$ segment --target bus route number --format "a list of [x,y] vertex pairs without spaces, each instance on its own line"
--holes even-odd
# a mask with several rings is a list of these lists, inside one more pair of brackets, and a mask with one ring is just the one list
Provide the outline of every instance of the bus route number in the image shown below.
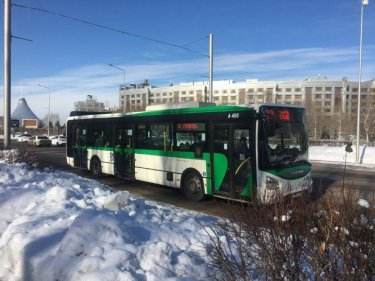
[[239,113],[229,113],[228,115],[228,119],[238,119],[240,115]]

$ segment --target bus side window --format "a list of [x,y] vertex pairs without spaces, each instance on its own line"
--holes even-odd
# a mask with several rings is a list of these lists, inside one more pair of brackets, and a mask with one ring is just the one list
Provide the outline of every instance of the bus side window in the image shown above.
[[206,136],[205,127],[206,129],[205,123],[192,123],[176,123],[176,132],[175,136],[176,144],[176,150],[183,151],[195,151],[197,146],[199,146],[197,149],[203,152],[207,149],[206,144]]
[[100,147],[102,147],[104,144],[104,138],[102,134],[104,133],[102,132],[97,132],[97,134],[95,136],[95,146]]
[[149,137],[150,133],[148,129],[147,128],[146,124],[142,123],[139,123],[137,127],[137,147],[140,148],[149,148]]
[[171,150],[171,141],[170,132],[171,126],[168,124],[156,124],[156,123],[150,125],[150,132],[151,130],[150,139],[150,148],[158,149],[163,150],[167,150],[167,151]]
[[247,129],[236,129],[234,132],[234,143],[235,155],[238,156],[241,161],[244,160],[250,156],[250,146],[249,141],[250,143],[249,130]]
[[104,146],[104,132],[105,131],[96,129],[97,130],[92,130],[88,135],[87,143],[89,146],[100,147]]
[[176,135],[176,142],[177,146],[176,149],[182,151],[189,151],[191,147],[191,144],[194,143],[194,137],[192,133],[188,132],[177,132]]
[[78,136],[78,144],[81,146],[86,146],[87,144],[87,133],[86,129],[79,129],[77,130]]

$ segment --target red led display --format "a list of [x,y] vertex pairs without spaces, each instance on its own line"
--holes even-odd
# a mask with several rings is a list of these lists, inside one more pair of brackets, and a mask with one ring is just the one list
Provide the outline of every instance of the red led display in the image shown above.
[[282,121],[289,121],[290,119],[289,111],[285,109],[284,110],[280,110],[279,115],[279,119]]
[[183,124],[178,124],[178,129],[198,129],[198,124],[196,123],[181,123]]

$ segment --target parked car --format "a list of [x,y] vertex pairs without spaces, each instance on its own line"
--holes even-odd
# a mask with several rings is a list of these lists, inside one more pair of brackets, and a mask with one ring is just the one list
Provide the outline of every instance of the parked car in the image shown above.
[[29,142],[32,137],[32,135],[27,133],[25,133],[21,135],[17,138],[18,143],[19,142],[23,142],[21,143]]
[[29,142],[29,144],[36,146],[51,146],[51,141],[47,136],[43,136],[43,135],[41,136],[33,136]]
[[63,146],[66,145],[66,137],[61,135],[60,136],[56,136],[50,137],[52,144],[53,145],[59,146]]

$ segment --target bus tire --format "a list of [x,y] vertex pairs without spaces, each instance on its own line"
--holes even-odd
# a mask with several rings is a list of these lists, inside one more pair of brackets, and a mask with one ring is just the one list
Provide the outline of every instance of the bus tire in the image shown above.
[[90,162],[90,171],[93,176],[98,178],[99,177],[102,175],[101,161],[97,157],[93,157]]
[[204,197],[204,188],[202,178],[197,172],[189,172],[184,178],[183,190],[185,194],[186,197],[191,200],[196,202],[201,201]]

